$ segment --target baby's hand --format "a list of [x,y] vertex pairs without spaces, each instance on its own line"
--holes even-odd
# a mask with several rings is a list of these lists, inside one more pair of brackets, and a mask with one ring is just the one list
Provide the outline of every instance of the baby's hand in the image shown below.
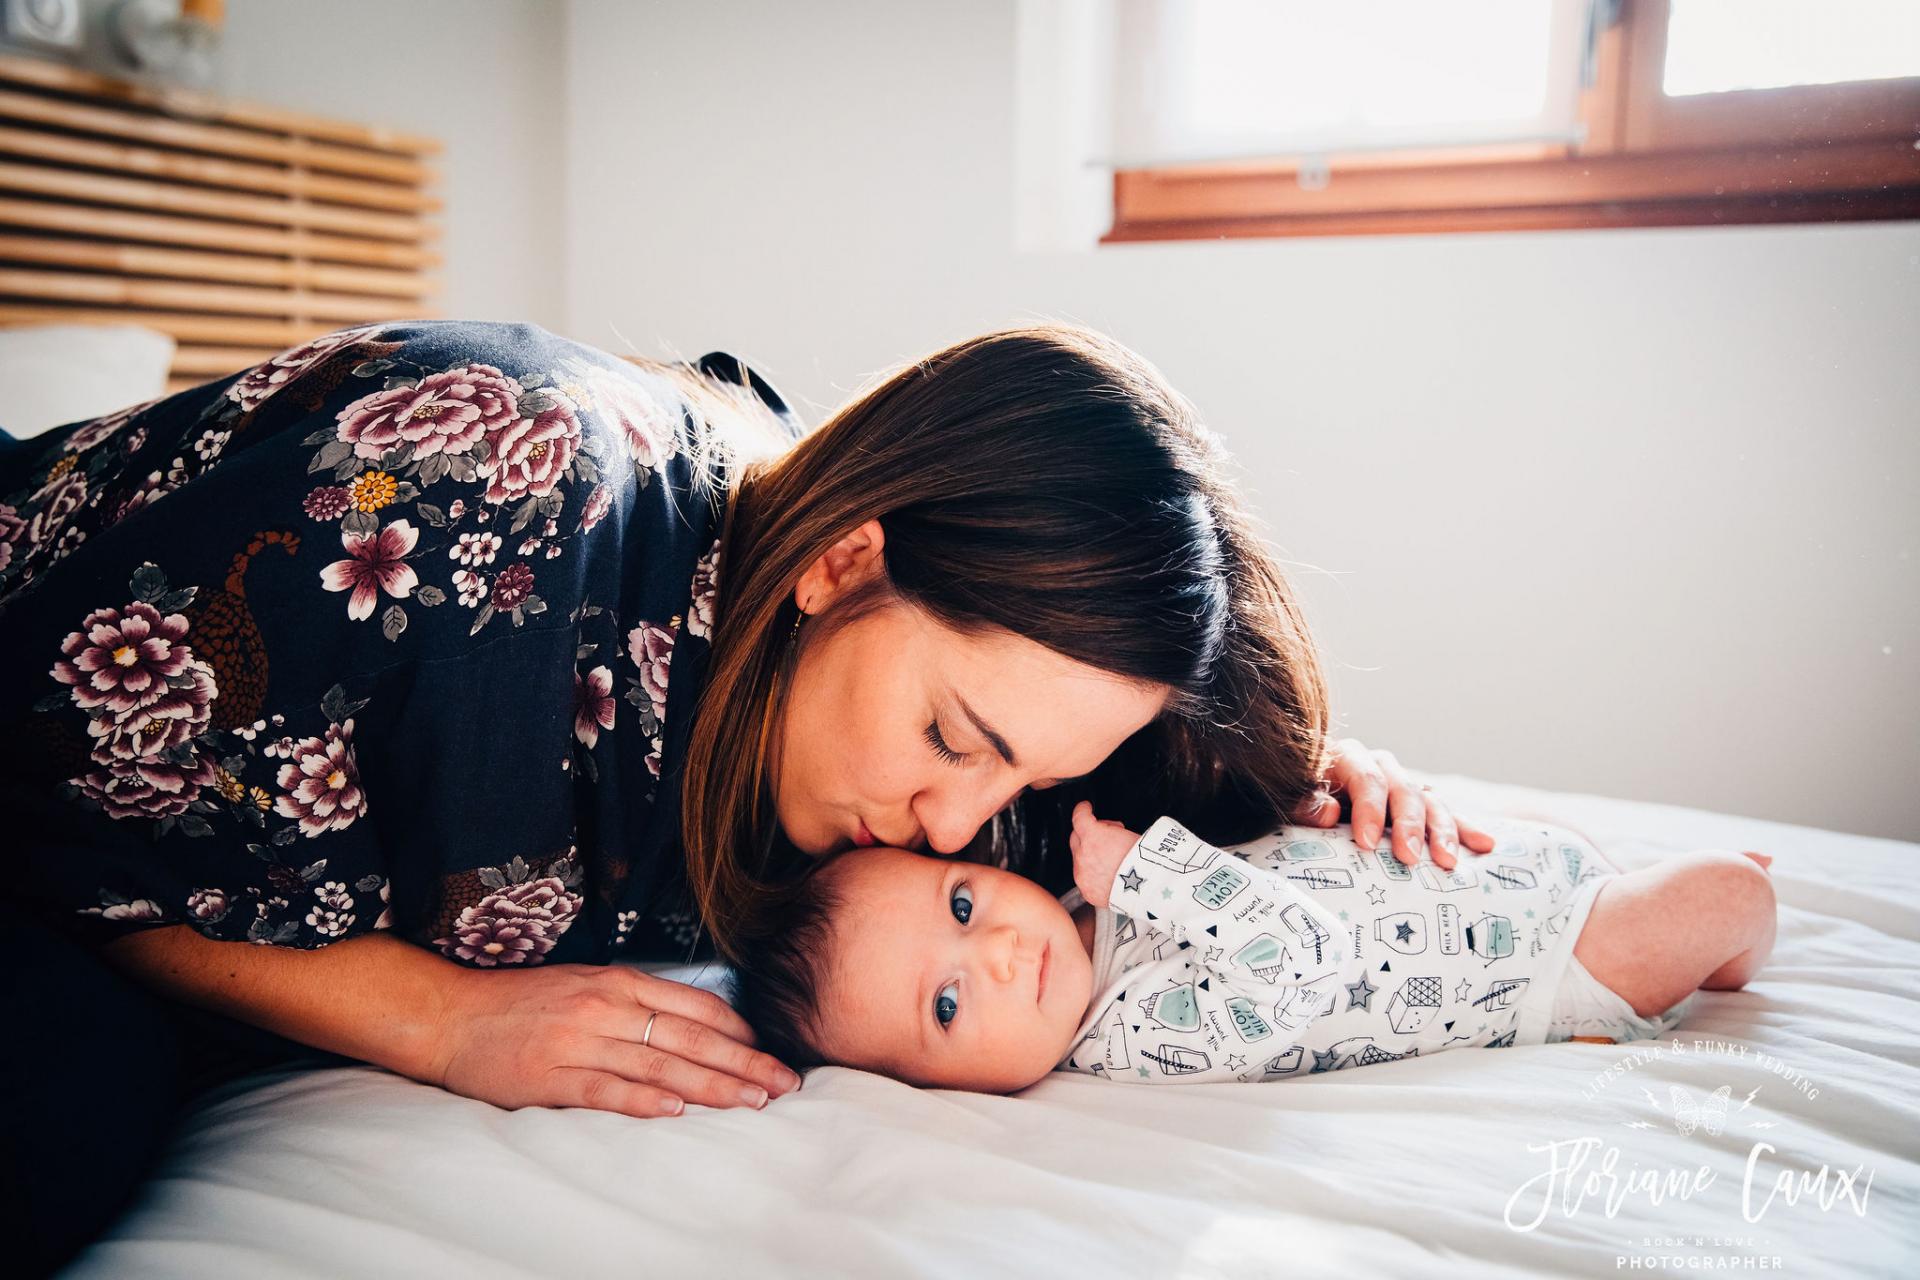
[[1139,836],[1118,822],[1096,819],[1089,801],[1082,801],[1073,809],[1070,842],[1073,860],[1075,880],[1086,902],[1098,909],[1110,906],[1109,896],[1114,877]]

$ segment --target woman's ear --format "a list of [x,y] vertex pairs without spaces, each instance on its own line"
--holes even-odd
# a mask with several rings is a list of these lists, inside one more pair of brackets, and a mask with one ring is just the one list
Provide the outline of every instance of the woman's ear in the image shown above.
[[797,582],[794,595],[796,605],[806,614],[818,614],[847,592],[862,585],[884,569],[883,549],[885,537],[878,518],[867,521],[839,539],[812,563]]

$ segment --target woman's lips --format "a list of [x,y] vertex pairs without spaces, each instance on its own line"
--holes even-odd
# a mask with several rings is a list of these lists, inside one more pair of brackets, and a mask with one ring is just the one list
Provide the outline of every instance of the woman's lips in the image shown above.
[[876,839],[866,825],[863,820],[857,819],[858,827],[853,839],[855,844],[862,847],[871,846],[877,843]]

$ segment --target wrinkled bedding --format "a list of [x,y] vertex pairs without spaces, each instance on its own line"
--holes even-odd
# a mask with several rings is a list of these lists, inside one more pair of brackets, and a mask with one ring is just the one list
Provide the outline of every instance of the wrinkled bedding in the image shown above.
[[[1782,924],[1774,959],[1745,992],[1707,992],[1682,1026],[1657,1042],[1456,1051],[1278,1084],[1133,1088],[1060,1073],[1011,1099],[918,1090],[854,1070],[824,1069],[762,1113],[705,1111],[655,1122],[581,1110],[505,1112],[370,1068],[282,1071],[239,1081],[204,1100],[131,1213],[67,1273],[73,1277],[592,1276],[940,1276],[1599,1275],[1638,1271],[1760,1271],[1805,1275],[1913,1275],[1920,1250],[1920,846],[1692,810],[1430,776],[1461,812],[1527,812],[1581,830],[1627,870],[1668,852],[1712,845],[1773,853]],[[657,969],[716,987],[721,972]],[[1548,1175],[1585,1150],[1580,1179]]]

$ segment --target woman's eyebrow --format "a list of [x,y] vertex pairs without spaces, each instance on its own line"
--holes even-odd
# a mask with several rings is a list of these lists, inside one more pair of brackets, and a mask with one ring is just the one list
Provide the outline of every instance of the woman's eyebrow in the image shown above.
[[[1011,748],[1002,736],[983,720],[957,692],[952,695],[957,704],[979,732],[985,737],[1010,767],[1018,767],[1017,759]],[[1092,775],[1083,774],[1064,778],[1052,779],[1049,784],[1056,785],[1078,781]]]
[[1003,737],[982,719],[956,690],[953,696],[963,712],[976,728],[990,743],[1009,766],[1018,767],[1018,763],[1014,753]]

